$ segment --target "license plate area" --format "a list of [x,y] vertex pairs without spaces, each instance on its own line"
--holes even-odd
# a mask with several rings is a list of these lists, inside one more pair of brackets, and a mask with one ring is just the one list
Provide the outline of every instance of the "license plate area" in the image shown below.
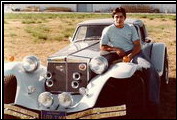
[[42,110],[41,113],[41,118],[44,119],[66,119],[66,112],[60,111],[46,111]]

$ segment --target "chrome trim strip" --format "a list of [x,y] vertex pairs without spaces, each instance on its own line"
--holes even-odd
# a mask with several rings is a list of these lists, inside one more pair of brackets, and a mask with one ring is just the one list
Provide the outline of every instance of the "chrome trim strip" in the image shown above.
[[85,119],[96,119],[112,117],[125,116],[126,114],[126,105],[124,104],[122,105],[116,106],[106,107],[98,108],[94,108],[83,111],[76,113],[66,116],[67,119],[78,119],[76,118]]
[[31,111],[21,107],[9,104],[4,104],[4,114],[15,116],[15,117],[19,117],[23,119],[38,119],[39,118],[39,114],[35,112]]

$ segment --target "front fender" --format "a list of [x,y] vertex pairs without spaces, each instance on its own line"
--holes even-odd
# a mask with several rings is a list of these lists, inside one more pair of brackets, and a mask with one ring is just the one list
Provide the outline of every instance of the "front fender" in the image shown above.
[[122,63],[118,63],[111,67],[111,68],[108,72],[109,75],[108,76],[115,78],[129,78],[135,73],[137,69],[140,69],[140,65],[139,67],[138,65],[133,63],[129,63],[121,62]]
[[[10,75],[14,75],[16,77],[17,81],[17,89],[16,93],[15,102],[13,103],[26,107],[35,109],[38,105],[37,99],[39,94],[44,91],[44,84],[45,80],[44,77],[42,77],[46,72],[46,67],[45,67],[41,65],[40,66],[37,70],[31,73],[28,73],[23,70],[22,66],[22,62],[9,62],[4,64],[4,76]],[[29,87],[32,87],[34,91],[33,93],[29,93]]]
[[18,69],[18,65],[20,65],[20,62],[7,62],[5,63],[4,64],[4,76],[12,75],[16,75],[15,74],[16,69]]
[[71,110],[70,111],[70,112],[75,111],[75,112],[94,107],[94,106],[96,103],[100,93],[102,89],[110,77],[117,78],[128,78],[132,76],[136,71],[138,68],[139,70],[139,66],[133,63],[118,63],[116,64],[110,68],[107,72],[101,75],[99,75],[92,79],[87,86],[88,91],[88,95],[87,96],[85,95],[81,100],[78,106],[75,108]]

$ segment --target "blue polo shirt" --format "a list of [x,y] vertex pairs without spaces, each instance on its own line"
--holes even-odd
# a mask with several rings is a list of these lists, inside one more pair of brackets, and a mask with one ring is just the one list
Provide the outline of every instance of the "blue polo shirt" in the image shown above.
[[133,41],[139,40],[139,38],[136,30],[134,26],[130,24],[125,24],[123,28],[118,28],[113,24],[107,27],[103,30],[101,39],[100,44],[101,45],[108,45],[112,47],[122,48],[120,49],[122,49],[126,52],[133,49]]

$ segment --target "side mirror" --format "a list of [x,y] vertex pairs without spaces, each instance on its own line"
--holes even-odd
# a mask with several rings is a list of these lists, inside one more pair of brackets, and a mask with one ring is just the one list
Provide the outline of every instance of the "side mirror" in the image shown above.
[[152,38],[148,37],[146,37],[145,40],[146,43],[150,43],[152,40]]

